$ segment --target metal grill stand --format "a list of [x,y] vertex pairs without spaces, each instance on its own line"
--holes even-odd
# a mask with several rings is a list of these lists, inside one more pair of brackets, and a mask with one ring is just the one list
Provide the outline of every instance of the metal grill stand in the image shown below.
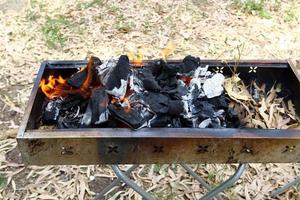
[[[203,200],[208,200],[212,198],[212,197],[216,197],[217,200],[221,200],[223,199],[219,194],[225,190],[233,185],[240,177],[245,170],[247,164],[240,164],[235,173],[227,180],[218,186],[214,188],[207,184],[206,181],[196,174],[188,165],[184,164],[180,164],[188,173],[207,189],[209,192],[200,199]],[[97,200],[103,199],[107,193],[111,191],[112,188],[116,186],[122,181],[128,186],[141,195],[144,199],[149,200],[154,200],[154,198],[148,193],[132,181],[128,176],[130,172],[137,168],[140,165],[134,165],[130,167],[127,171],[123,172],[122,172],[118,166],[119,165],[111,165],[112,169],[118,178],[114,180],[114,181],[100,192],[94,199]]]

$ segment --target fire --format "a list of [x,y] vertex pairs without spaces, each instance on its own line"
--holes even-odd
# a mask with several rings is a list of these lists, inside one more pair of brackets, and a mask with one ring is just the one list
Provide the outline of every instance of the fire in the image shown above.
[[65,96],[66,94],[64,91],[69,89],[68,85],[66,84],[66,80],[64,79],[60,76],[57,78],[52,75],[51,75],[47,78],[49,79],[42,79],[39,86],[43,92],[49,99],[53,99],[55,97],[61,96]]
[[128,98],[123,96],[122,96],[118,98],[114,98],[114,96],[111,101],[111,104],[115,104],[119,106],[120,106],[120,107],[122,110],[123,108],[126,113],[130,112],[131,108],[130,102]]
[[93,75],[93,64],[95,60],[95,57],[91,57],[87,65],[87,76],[86,78],[80,87],[81,88],[73,88],[69,85],[68,85],[67,81],[60,76],[57,78],[52,75],[51,75],[46,79],[42,79],[39,86],[48,99],[52,99],[56,97],[64,97],[68,95],[69,94],[79,94],[84,98],[89,98],[91,94],[91,87]]
[[136,67],[142,67],[143,65],[143,54],[141,50],[140,49],[136,52],[132,52],[132,51],[128,53],[128,57],[132,65],[134,65]]

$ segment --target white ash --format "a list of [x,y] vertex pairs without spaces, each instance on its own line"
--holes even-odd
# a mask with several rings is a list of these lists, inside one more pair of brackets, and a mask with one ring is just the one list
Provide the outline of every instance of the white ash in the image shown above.
[[109,116],[109,113],[108,108],[105,112],[101,113],[98,119],[95,123],[96,124],[100,124],[107,121]]
[[210,78],[209,78],[204,82],[203,87],[202,86],[204,92],[207,97],[207,98],[211,98],[219,96],[223,93],[224,89],[223,85],[225,80],[225,78],[223,74],[217,73]]
[[97,73],[102,84],[105,86],[109,76],[110,76],[110,74],[115,67],[117,63],[117,61],[113,59],[110,59],[106,61],[102,64],[96,68],[97,72]]
[[201,128],[207,128],[210,124],[211,126],[212,122],[211,118],[210,118],[203,120],[199,125],[198,127]]
[[107,93],[116,97],[121,97],[125,96],[126,92],[127,86],[128,81],[127,80],[123,80],[122,78],[121,83],[121,84],[119,88],[115,87],[111,90],[106,90]]

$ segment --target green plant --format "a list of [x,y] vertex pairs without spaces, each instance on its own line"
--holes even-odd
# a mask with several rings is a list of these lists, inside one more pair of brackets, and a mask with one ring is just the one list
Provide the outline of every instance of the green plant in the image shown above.
[[239,8],[244,12],[250,14],[258,14],[260,17],[265,18],[271,18],[270,14],[266,8],[266,1],[264,0],[234,0],[234,5],[235,5]]
[[64,16],[60,15],[58,17],[54,18],[47,16],[46,21],[46,23],[41,27],[41,31],[45,39],[46,43],[49,48],[54,48],[58,47],[59,44],[62,48],[66,39],[63,33],[63,29],[72,27],[71,26],[71,24]]
[[4,187],[6,185],[7,179],[6,177],[0,174],[0,189]]
[[296,12],[294,9],[290,8],[291,9],[287,10],[283,18],[284,19],[284,23],[285,22],[297,21],[298,19]]

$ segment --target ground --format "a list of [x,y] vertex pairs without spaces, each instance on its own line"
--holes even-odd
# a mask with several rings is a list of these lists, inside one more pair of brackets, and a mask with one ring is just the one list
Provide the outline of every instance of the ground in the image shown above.
[[[40,62],[47,59],[84,59],[92,54],[104,59],[139,49],[143,52],[145,59],[158,58],[163,47],[172,41],[176,48],[170,58],[180,58],[189,54],[196,55],[202,58],[225,59],[292,59],[296,64],[300,54],[300,1],[271,1],[239,0],[227,1],[223,0],[161,1],[157,0],[131,1],[127,0],[111,1],[103,0],[69,1],[55,0],[50,1],[0,0],[0,126],[1,132],[0,139],[0,198],[7,199],[90,199],[114,177],[108,166],[24,166],[20,163],[19,151],[15,150],[16,142],[14,137],[23,114]],[[134,172],[132,177],[141,185],[147,188],[158,199],[197,199],[206,192],[196,181],[191,179],[181,168],[175,165],[144,165]],[[250,164],[247,171],[233,188],[226,190],[223,194],[224,199],[268,199],[269,192],[300,175],[300,164]],[[192,167],[213,186],[229,177],[237,165],[209,165],[201,164]],[[110,199],[141,199],[132,190],[122,186],[109,195]],[[281,199],[300,199],[300,186],[295,186],[279,198]]]

